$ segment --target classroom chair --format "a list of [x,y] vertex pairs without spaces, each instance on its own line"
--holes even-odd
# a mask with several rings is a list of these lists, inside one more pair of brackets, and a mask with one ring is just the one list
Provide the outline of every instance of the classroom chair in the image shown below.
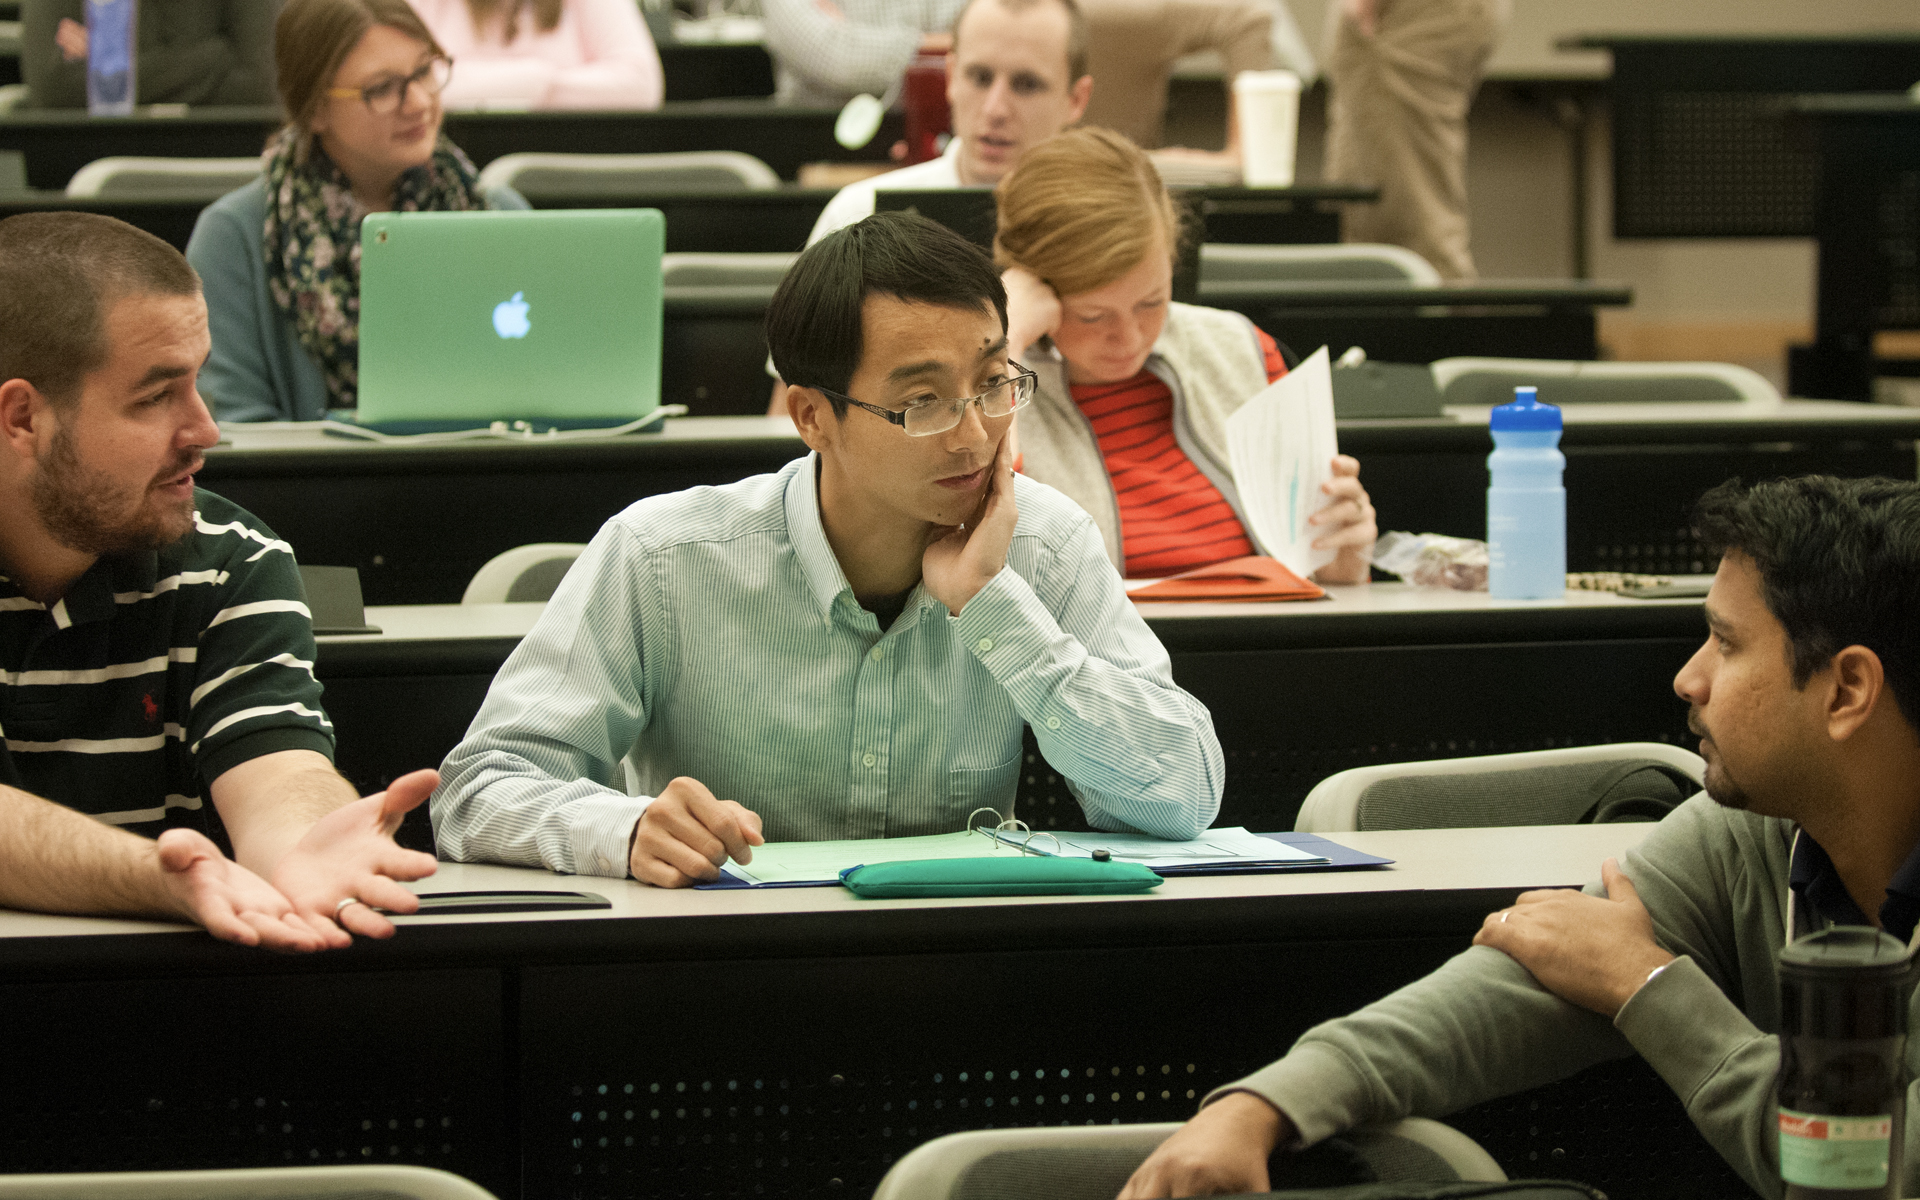
[[1607,403],[1716,403],[1741,406],[1746,410],[1778,409],[1783,401],[1777,389],[1757,372],[1732,364],[1708,362],[1605,362],[1534,359],[1457,357],[1435,360],[1430,367],[1444,406],[1490,406],[1510,403],[1515,385],[1537,386],[1539,401],[1553,405]]
[[434,1169],[403,1165],[345,1165],[221,1170],[23,1175],[0,1175],[0,1200],[495,1200],[492,1194],[460,1176]]
[[[1160,1124],[987,1130],[954,1134],[925,1143],[901,1158],[881,1181],[873,1200],[1112,1200],[1134,1170],[1163,1141],[1181,1127],[1177,1122]],[[1506,1181],[1506,1175],[1489,1154],[1465,1134],[1432,1119],[1413,1118],[1344,1135],[1333,1150],[1344,1164],[1361,1165],[1381,1181]],[[1290,1185],[1283,1176],[1272,1181],[1276,1189]]]
[[1656,819],[1703,787],[1705,763],[1697,754],[1665,743],[1637,742],[1369,766],[1339,772],[1316,785],[1301,804],[1294,830],[1304,832],[1540,825]]
[[757,295],[764,292],[769,298],[796,258],[798,253],[676,252],[662,255],[662,287],[684,290],[745,289]]
[[25,167],[25,158],[23,152],[12,150],[0,150],[0,192],[18,192],[28,189]]
[[539,602],[548,600],[586,546],[582,543],[533,543],[512,548],[493,557],[476,572],[463,593],[461,604],[516,602]]
[[701,151],[676,153],[626,154],[515,153],[493,159],[479,174],[481,185],[511,187],[536,204],[545,197],[637,197],[674,191],[746,191],[778,188],[779,176],[761,159],[739,151]]
[[202,198],[213,200],[251,182],[261,173],[261,158],[189,158],[109,156],[87,163],[72,175],[65,192],[73,198]]
[[1437,271],[1418,254],[1399,246],[1378,244],[1280,245],[1207,243],[1200,247],[1199,278],[1208,284],[1238,282],[1401,281],[1420,286],[1438,286],[1442,281]]

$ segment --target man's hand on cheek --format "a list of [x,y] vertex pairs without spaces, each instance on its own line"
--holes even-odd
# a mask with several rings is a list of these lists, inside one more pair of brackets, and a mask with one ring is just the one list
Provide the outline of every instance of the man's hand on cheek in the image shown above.
[[1010,437],[1003,436],[989,469],[985,501],[969,523],[936,535],[923,553],[922,574],[927,591],[957,616],[967,603],[1003,569],[1018,515],[1015,499]]
[[1601,868],[1608,896],[1604,898],[1569,889],[1536,890],[1521,894],[1513,907],[1489,915],[1473,942],[1504,951],[1527,969],[1542,986],[1564,1000],[1612,1018],[1647,979],[1651,971],[1675,958],[1655,942],[1652,920],[1631,883],[1612,858]]
[[629,870],[636,880],[662,887],[687,887],[719,878],[719,867],[730,858],[744,865],[752,860],[751,846],[764,844],[759,816],[735,802],[718,800],[706,786],[687,776],[672,780],[651,803],[636,826],[631,844]]

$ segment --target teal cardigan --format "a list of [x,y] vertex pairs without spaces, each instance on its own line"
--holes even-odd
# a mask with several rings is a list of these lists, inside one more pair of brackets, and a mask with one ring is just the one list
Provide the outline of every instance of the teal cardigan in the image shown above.
[[[208,311],[212,351],[198,382],[217,420],[228,422],[319,420],[330,404],[322,370],[300,343],[291,320],[276,306],[267,287],[264,242],[266,200],[264,179],[258,179],[210,204],[199,216],[185,255],[200,276]],[[490,208],[523,210],[530,207],[522,196],[508,188],[488,188],[485,194]]]

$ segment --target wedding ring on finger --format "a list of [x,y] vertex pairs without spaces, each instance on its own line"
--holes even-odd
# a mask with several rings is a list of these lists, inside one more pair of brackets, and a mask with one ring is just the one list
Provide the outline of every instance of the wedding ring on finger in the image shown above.
[[1512,910],[1502,910],[1501,917],[1501,923],[1506,923],[1511,911]]
[[336,904],[333,915],[336,921],[338,920],[344,910],[351,905],[362,904],[365,902],[355,897],[350,896],[343,899]]

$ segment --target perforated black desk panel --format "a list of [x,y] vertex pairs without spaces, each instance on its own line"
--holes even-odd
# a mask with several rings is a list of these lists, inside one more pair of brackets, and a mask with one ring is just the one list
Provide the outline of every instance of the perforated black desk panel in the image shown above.
[[[902,135],[903,116],[890,112],[872,143],[861,151],[847,151],[831,135],[837,110],[775,106],[770,100],[733,98],[670,103],[653,112],[448,113],[443,126],[447,135],[481,167],[502,154],[529,151],[597,153],[629,153],[732,149],[755,155],[786,179],[794,178],[801,164],[817,160],[887,162],[887,148]],[[0,148],[24,151],[30,187],[61,190],[82,165],[108,155],[211,157],[255,156],[283,122],[276,108],[195,108],[184,116],[139,115],[121,118],[91,118],[82,110],[20,110],[0,116]]]
[[[793,252],[800,249],[834,190],[785,187],[774,190],[749,191],[642,193],[616,197],[531,196],[528,201],[536,208],[620,207],[659,208],[667,221],[666,252]],[[142,228],[184,251],[205,201],[198,199],[106,200],[68,197],[61,191],[21,194],[0,192],[0,219],[23,212],[72,211],[103,213]]]
[[1802,98],[1795,110],[1817,133],[1822,161],[1816,229],[1819,245],[1815,344],[1793,349],[1790,380],[1796,393],[1854,400],[1871,400],[1876,375],[1920,375],[1920,360],[1888,361],[1875,357],[1875,336],[1878,331],[1920,329],[1920,104],[1903,94],[1888,96],[1835,96]]
[[[776,468],[805,451],[786,423],[736,418],[669,423],[670,434],[580,443],[494,443],[427,447],[367,446],[313,434],[260,433],[261,427],[233,426],[234,444],[210,450],[200,483],[254,512],[313,565],[356,565],[368,604],[454,602],[485,560],[516,545],[544,541],[587,541],[606,519],[643,496],[739,479]],[[1570,569],[1685,572],[1711,569],[1686,533],[1687,513],[1701,491],[1732,476],[1754,479],[1809,472],[1913,478],[1920,410],[1839,408],[1862,419],[1843,423],[1821,408],[1732,423],[1696,418],[1580,422],[1566,430]],[[1341,449],[1358,457],[1383,528],[1483,537],[1487,432],[1479,423],[1436,419],[1340,422]]]
[[[293,960],[216,944],[196,932],[0,938],[0,1051],[9,1067],[0,1097],[0,1140],[10,1170],[145,1169],[358,1161],[422,1163],[463,1173],[502,1197],[862,1196],[902,1152],[942,1132],[991,1126],[1184,1119],[1204,1092],[1267,1061],[1304,1029],[1420,976],[1465,945],[1483,917],[1527,883],[1573,883],[1619,836],[1587,827],[1570,838],[1595,849],[1502,887],[1413,882],[1415,855],[1401,851],[1401,875],[1289,882],[1175,881],[1141,904],[1016,902],[909,907],[803,894],[800,912],[727,893],[671,897],[648,913],[582,921],[409,923],[394,941]],[[1466,1113],[1513,1173],[1562,1151],[1595,1184],[1652,1200],[1732,1195],[1670,1094],[1643,1070],[1520,1098],[1528,1119]],[[1622,1121],[1567,1108],[1597,1097],[1652,1126],[1664,1176],[1638,1182],[1646,1159],[1605,1152]],[[591,880],[621,906],[634,885]],[[468,868],[447,867],[441,886],[469,886]]]
[[1803,237],[1814,233],[1821,156],[1812,138],[1794,126],[1790,113],[1798,94],[1902,91],[1920,76],[1920,34],[1894,33],[1821,36],[1591,36],[1572,44],[1613,51],[1611,86],[1615,237]]
[[[1149,625],[1170,651],[1175,679],[1209,708],[1226,758],[1226,789],[1220,823],[1262,829],[1290,829],[1305,793],[1328,774],[1362,765],[1623,741],[1689,742],[1684,706],[1671,692],[1672,678],[1705,636],[1698,602],[1638,602],[1589,597],[1560,606],[1509,607],[1462,611],[1396,584],[1340,590],[1340,601],[1271,606],[1205,606],[1217,616],[1165,604],[1144,609]],[[315,665],[338,736],[338,766],[363,791],[375,791],[406,771],[437,764],[461,740],[497,669],[518,642],[515,636],[462,636],[482,615],[429,608],[376,610],[369,620],[389,630],[382,638],[324,639]],[[1080,808],[1029,740],[1017,807],[1022,818],[1041,828],[1086,828]],[[422,814],[407,824],[409,843],[430,849],[432,837]],[[448,636],[410,637],[408,628],[437,626]]]

